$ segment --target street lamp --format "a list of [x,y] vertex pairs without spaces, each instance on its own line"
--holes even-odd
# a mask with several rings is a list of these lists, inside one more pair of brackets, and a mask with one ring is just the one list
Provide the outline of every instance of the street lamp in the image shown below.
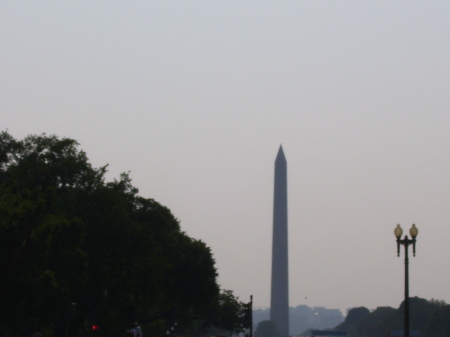
[[399,224],[398,224],[394,231],[394,233],[397,239],[397,253],[400,257],[400,245],[403,245],[405,248],[405,287],[404,310],[404,337],[410,337],[409,312],[409,280],[408,267],[409,263],[408,254],[408,249],[409,245],[413,245],[413,256],[415,256],[415,252],[416,238],[418,234],[418,230],[414,223],[410,230],[411,239],[410,240],[406,234],[402,240],[401,238],[403,231]]

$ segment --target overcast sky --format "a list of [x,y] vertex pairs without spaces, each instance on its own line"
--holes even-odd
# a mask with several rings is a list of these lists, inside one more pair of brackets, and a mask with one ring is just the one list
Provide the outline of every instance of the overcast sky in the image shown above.
[[399,222],[406,232],[414,222],[419,229],[416,258],[410,257],[410,296],[450,301],[450,1],[417,0],[391,1],[252,1],[21,1],[5,0],[0,2],[0,127],[20,139],[29,134],[46,133],[76,139],[95,167],[109,164],[108,180],[128,170],[142,196],[154,199],[170,208],[188,235],[206,242],[215,256],[221,288],[232,290],[244,302],[253,294],[255,307],[270,306],[270,283],[274,160],[281,143],[288,162],[290,305],[323,306],[345,310],[351,307],[399,306],[404,296],[404,253],[398,258],[393,230]]

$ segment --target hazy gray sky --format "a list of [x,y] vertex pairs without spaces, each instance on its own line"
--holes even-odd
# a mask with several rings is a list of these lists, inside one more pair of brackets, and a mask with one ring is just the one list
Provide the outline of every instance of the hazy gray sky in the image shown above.
[[404,254],[398,259],[393,231],[398,222],[407,231],[414,222],[419,229],[416,257],[410,259],[410,295],[450,301],[450,1],[422,1],[261,1],[19,1],[0,1],[0,122],[15,138],[44,133],[77,139],[95,167],[109,163],[109,180],[128,170],[143,197],[153,198],[171,209],[188,235],[206,242],[215,256],[221,288],[230,289],[243,301],[253,294],[255,307],[269,307],[274,159],[282,143],[288,163],[290,305],[324,306],[332,308],[399,306],[403,298]]

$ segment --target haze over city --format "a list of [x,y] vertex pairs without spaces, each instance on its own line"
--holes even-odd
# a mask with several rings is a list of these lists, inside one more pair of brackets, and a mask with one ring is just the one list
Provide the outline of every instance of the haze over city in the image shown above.
[[139,1],[110,1],[65,3],[53,1],[28,2],[8,1],[0,2],[0,126],[16,138],[43,133],[76,139],[96,168],[109,163],[109,180],[127,171],[143,197],[152,198],[171,209],[188,235],[207,243],[214,255],[222,289],[230,289],[244,302],[253,294],[254,307],[270,306],[270,283],[274,160],[282,144],[288,164],[289,259],[290,306],[303,305],[345,309],[355,307],[399,306],[404,296],[404,253],[397,257],[394,229],[399,222],[406,233],[414,222],[419,230],[416,256],[410,258],[410,295],[450,302],[450,271],[448,266],[450,227],[450,5],[448,1],[257,1]]

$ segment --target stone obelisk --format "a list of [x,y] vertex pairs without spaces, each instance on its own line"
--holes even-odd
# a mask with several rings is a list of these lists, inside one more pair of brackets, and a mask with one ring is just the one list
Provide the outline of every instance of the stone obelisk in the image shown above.
[[281,145],[280,147],[275,162],[274,189],[273,229],[272,254],[272,270],[270,320],[275,322],[281,337],[285,337],[289,336],[289,308],[288,261],[288,228],[287,205],[287,162]]

